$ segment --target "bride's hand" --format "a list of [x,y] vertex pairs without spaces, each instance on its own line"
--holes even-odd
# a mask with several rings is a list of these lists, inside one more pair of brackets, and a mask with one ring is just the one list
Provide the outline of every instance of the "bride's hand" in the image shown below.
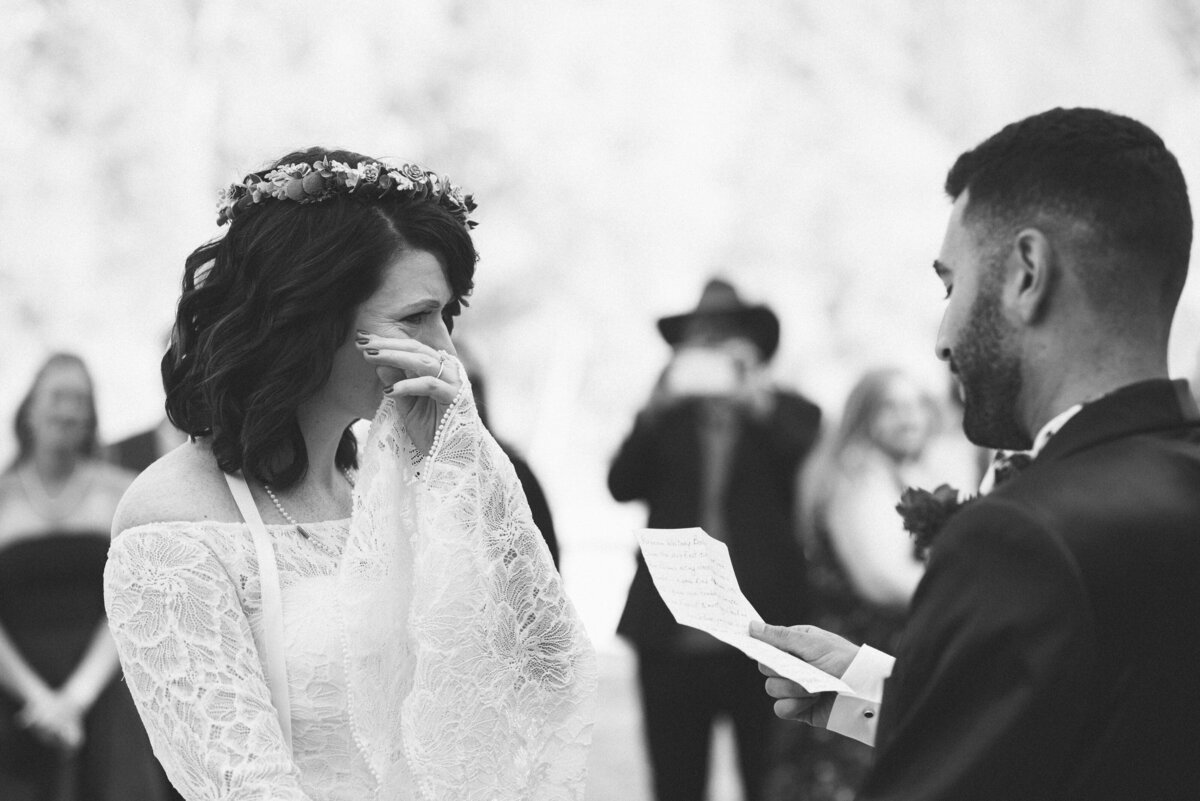
[[387,396],[393,399],[407,430],[415,445],[424,453],[429,453],[437,425],[463,385],[463,377],[453,351],[437,350],[414,339],[392,338],[368,335],[365,343],[359,341],[358,346],[365,360],[374,366]]

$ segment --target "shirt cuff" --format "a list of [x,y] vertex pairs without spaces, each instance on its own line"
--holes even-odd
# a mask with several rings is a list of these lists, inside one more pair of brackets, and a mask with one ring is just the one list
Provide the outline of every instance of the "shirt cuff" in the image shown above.
[[841,678],[855,692],[851,693],[839,693],[835,698],[827,726],[828,730],[847,736],[873,746],[885,681],[891,674],[895,660],[892,656],[864,644]]

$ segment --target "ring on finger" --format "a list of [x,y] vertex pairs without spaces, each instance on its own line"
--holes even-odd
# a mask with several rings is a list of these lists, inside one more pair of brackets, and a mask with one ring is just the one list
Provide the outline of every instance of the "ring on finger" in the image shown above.
[[442,353],[439,353],[439,366],[438,371],[434,377],[436,380],[440,379],[445,367],[446,361],[446,354]]

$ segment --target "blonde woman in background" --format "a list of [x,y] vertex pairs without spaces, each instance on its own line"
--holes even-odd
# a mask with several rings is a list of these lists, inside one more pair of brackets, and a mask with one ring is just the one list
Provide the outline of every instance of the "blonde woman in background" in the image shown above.
[[[960,435],[942,434],[942,412],[930,392],[900,369],[884,368],[867,372],[850,392],[838,427],[803,476],[808,506],[802,517],[810,560],[824,566],[828,575],[817,593],[828,613],[863,617],[861,623],[843,619],[841,631],[856,631],[890,640],[924,571],[895,507],[903,490],[909,486],[931,488],[947,483],[971,492],[978,481],[977,450]],[[882,627],[887,631],[865,631]]]
[[[943,483],[970,488],[977,482],[969,443],[940,436],[940,411],[931,395],[902,370],[887,368],[868,371],[849,393],[839,425],[802,476],[806,506],[802,513],[813,610],[811,623],[861,642],[884,643],[893,650],[901,631],[909,599],[923,574],[923,566],[895,508],[901,492],[908,486],[931,488]],[[853,798],[869,764],[873,750],[855,740],[804,726],[792,733],[805,743],[790,751],[797,756],[790,784],[795,785],[800,799],[845,801]]]

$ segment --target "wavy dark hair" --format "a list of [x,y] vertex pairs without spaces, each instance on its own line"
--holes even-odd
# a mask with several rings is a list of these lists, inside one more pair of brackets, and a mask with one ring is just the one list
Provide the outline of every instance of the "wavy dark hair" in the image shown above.
[[[434,200],[395,194],[377,200],[339,195],[318,203],[271,202],[233,219],[226,234],[198,248],[186,260],[175,325],[161,366],[169,421],[192,437],[211,436],[213,452],[222,471],[238,472],[281,488],[291,486],[307,472],[308,460],[296,409],[323,387],[331,371],[334,353],[349,335],[356,308],[379,288],[384,268],[399,252],[425,250],[441,260],[453,296],[443,315],[449,329],[471,291],[477,256],[468,230]],[[350,151],[312,148],[287,154],[259,172],[260,176],[280,165],[331,159],[352,165],[378,160]],[[343,434],[335,455],[338,467],[357,466],[356,443],[348,428]]]
[[29,421],[32,405],[38,390],[44,378],[51,370],[66,366],[80,370],[86,378],[89,388],[89,421],[81,453],[88,456],[94,456],[98,451],[98,419],[95,401],[94,384],[90,372],[82,358],[72,353],[60,352],[50,355],[36,373],[33,382],[18,406],[14,420],[14,430],[18,445],[18,452],[8,469],[14,469],[29,459],[35,446],[34,435]]

